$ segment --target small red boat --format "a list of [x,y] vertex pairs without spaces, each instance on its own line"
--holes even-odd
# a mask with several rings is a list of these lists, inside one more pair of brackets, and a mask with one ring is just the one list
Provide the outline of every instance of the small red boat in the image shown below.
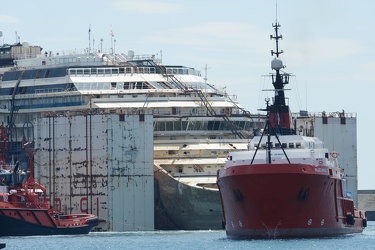
[[276,35],[270,37],[276,40],[276,51],[271,53],[277,56],[272,62],[272,69],[276,71],[272,76],[275,93],[274,101],[272,105],[267,102],[267,109],[268,119],[262,135],[254,137],[249,144],[249,151],[231,152],[224,168],[218,171],[217,181],[221,198],[226,232],[228,237],[263,238],[326,237],[346,234],[359,233],[367,226],[366,211],[357,211],[350,193],[346,189],[346,183],[344,171],[339,167],[337,159],[338,153],[329,151],[318,138],[296,135],[292,128],[289,107],[285,104],[284,85],[288,83],[289,74],[279,72],[284,67],[278,56],[283,52],[278,49],[278,41],[281,37],[278,33],[279,24],[274,24]]
[[[0,185],[0,236],[25,236],[48,235],[86,234],[88,234],[94,227],[98,225],[98,217],[92,214],[78,214],[62,215],[56,212],[50,205],[47,199],[46,190],[43,186],[34,180],[34,176],[32,156],[32,150],[29,149],[29,161],[30,171],[28,179],[23,183],[18,180],[20,176],[18,172],[18,162],[15,166],[12,173],[3,169],[0,175],[2,179]],[[10,182],[10,175],[12,175],[12,181],[13,185],[8,185]],[[1,127],[2,131],[5,128]]]

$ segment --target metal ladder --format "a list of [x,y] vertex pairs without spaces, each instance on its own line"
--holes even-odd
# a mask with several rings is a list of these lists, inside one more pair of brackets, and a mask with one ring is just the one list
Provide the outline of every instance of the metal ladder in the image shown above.
[[[176,82],[179,88],[185,92],[183,93],[193,93],[197,94],[206,108],[208,112],[211,116],[221,116],[229,127],[233,134],[237,137],[241,139],[246,139],[246,137],[237,129],[239,129],[229,118],[226,114],[220,115],[218,115],[213,107],[212,107],[205,94],[203,94],[202,90],[198,89],[190,89],[183,83],[173,75],[168,75],[166,71],[166,67],[158,65],[152,61],[152,62],[157,69],[163,74],[163,76],[171,79],[175,82]],[[231,99],[232,103],[234,102]]]
[[[157,72],[161,74],[167,79],[168,83],[175,86],[186,93],[196,93],[204,105],[207,109],[209,115],[219,117],[217,116],[221,116],[232,132],[235,136],[241,139],[246,139],[246,136],[239,131],[242,128],[240,128],[233,123],[226,114],[221,115],[217,115],[216,111],[215,111],[206,97],[206,96],[201,90],[197,89],[190,89],[183,83],[172,74],[168,74],[167,71],[166,67],[161,65],[156,64],[153,60],[145,60],[150,66],[155,67]],[[176,84],[171,84],[170,81],[171,80]],[[232,103],[235,103],[232,101],[231,99]]]

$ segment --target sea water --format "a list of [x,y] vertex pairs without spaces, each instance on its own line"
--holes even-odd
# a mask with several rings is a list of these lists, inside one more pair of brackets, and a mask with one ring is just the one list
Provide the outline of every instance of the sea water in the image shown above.
[[346,249],[375,249],[375,222],[369,222],[367,227],[363,233],[330,238],[300,239],[252,240],[233,240],[226,237],[225,231],[220,230],[214,231],[149,231],[145,232],[101,233],[97,232],[86,235],[72,236],[45,236],[23,237],[1,237],[0,242],[7,244],[5,250],[12,249],[33,249],[37,250],[66,249],[156,249],[160,250],[179,249],[183,250],[198,249],[213,249],[217,250],[226,249],[273,249],[277,250],[282,249],[304,249],[302,250],[317,249],[337,250]]

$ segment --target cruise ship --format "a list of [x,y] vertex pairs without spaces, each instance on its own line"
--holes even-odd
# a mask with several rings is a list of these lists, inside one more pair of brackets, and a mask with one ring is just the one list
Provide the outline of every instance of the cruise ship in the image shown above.
[[[22,170],[27,172],[28,164],[24,145],[31,143],[35,150],[35,178],[47,188],[50,201],[56,209],[71,212],[87,212],[95,214],[100,218],[99,230],[114,231],[160,229],[221,229],[223,217],[216,180],[216,172],[223,166],[230,151],[246,150],[249,141],[265,124],[264,117],[249,113],[239,104],[235,95],[231,95],[209,83],[198,70],[190,67],[163,64],[155,55],[136,55],[133,50],[119,54],[96,52],[85,53],[71,52],[55,53],[42,50],[41,46],[32,46],[27,43],[0,46],[0,119],[7,132],[2,138],[0,161],[3,169],[11,171],[15,161],[20,161]],[[111,128],[125,121],[135,128],[131,131],[124,126],[121,131],[134,144],[122,145],[124,139],[111,133]],[[155,216],[138,215],[140,208],[147,210],[151,206]],[[147,166],[141,174],[137,169],[138,165]],[[138,117],[133,123],[129,122],[132,116]],[[133,160],[142,153],[144,159]],[[147,165],[151,165],[151,175]],[[119,148],[117,155],[112,154]],[[133,192],[127,192],[130,186]],[[120,220],[122,225],[115,225]],[[135,147],[137,143],[143,148]]]

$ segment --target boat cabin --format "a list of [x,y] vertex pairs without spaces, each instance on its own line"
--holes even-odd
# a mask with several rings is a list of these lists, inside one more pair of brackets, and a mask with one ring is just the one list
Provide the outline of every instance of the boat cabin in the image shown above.
[[[297,135],[288,135],[284,136],[279,136],[279,140],[274,136],[270,137],[271,149],[282,149],[280,148],[289,149],[322,149],[324,146],[323,142],[319,139],[314,137],[309,137]],[[256,136],[250,141],[249,146],[249,150],[263,149],[267,149],[267,137],[263,137],[260,143],[260,136]]]

